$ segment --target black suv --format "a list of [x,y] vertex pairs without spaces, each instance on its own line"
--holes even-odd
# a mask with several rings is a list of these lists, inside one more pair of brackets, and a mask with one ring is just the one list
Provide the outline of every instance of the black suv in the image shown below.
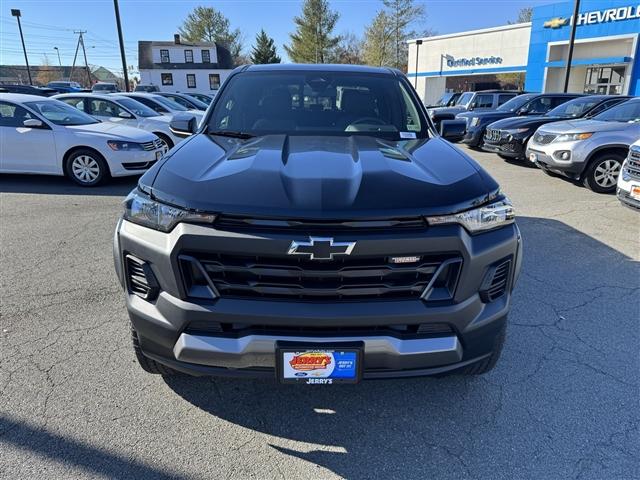
[[472,147],[482,147],[486,128],[489,124],[502,119],[518,116],[527,116],[531,115],[538,116],[545,114],[550,110],[572,99],[582,96],[582,94],[539,94],[529,93],[518,96],[504,104],[495,110],[480,112],[465,112],[456,116],[456,120],[465,120],[467,123],[467,130],[462,142]]
[[476,375],[492,369],[501,352],[512,291],[521,265],[522,245],[512,206],[491,177],[476,162],[436,134],[415,91],[401,72],[387,68],[286,64],[244,66],[233,71],[198,126],[191,115],[173,119],[173,132],[188,136],[143,176],[128,197],[114,236],[115,268],[125,291],[136,357],[146,372],[168,374],[177,371],[198,375],[272,376],[283,382],[320,383],[356,382],[362,378],[400,377],[458,372]]
[[442,120],[451,120],[455,119],[456,115],[468,111],[480,112],[495,109],[522,93],[521,91],[498,90],[486,90],[482,91],[461,93],[453,106],[430,108],[428,109],[429,115],[437,130],[439,131]]
[[613,106],[625,101],[633,97],[614,95],[592,95],[588,96],[575,98],[560,105],[543,115],[533,115],[508,118],[496,121],[488,125],[484,139],[483,150],[494,152],[502,156],[521,160],[525,158],[527,142],[539,127],[545,124],[559,121],[586,118],[590,118]]

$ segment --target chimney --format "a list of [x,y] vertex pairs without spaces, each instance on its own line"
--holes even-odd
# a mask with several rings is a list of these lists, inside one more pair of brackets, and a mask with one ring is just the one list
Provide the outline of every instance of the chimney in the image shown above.
[[174,40],[175,44],[179,45],[181,43],[180,34],[174,34]]

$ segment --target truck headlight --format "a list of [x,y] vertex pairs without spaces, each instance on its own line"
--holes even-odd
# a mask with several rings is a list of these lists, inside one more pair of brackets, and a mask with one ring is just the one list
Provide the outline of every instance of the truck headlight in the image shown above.
[[478,117],[474,117],[471,119],[470,126],[472,126],[473,127],[478,126],[480,122],[480,118]]
[[165,232],[169,232],[179,223],[183,222],[188,223],[212,224],[217,216],[211,214],[185,210],[180,208],[164,204],[154,200],[137,189],[134,189],[127,197],[124,202],[124,218],[129,221],[154,229]]
[[514,222],[515,218],[515,211],[511,203],[507,197],[487,205],[463,212],[451,215],[433,216],[426,218],[429,225],[460,224],[471,233],[476,233],[483,232],[501,227]]
[[589,138],[595,133],[591,132],[589,133],[580,133],[562,134],[558,136],[554,139],[554,142],[562,142],[575,141],[584,140]]
[[134,142],[110,140],[106,142],[110,148],[115,151],[140,151],[144,150],[143,146],[139,143]]

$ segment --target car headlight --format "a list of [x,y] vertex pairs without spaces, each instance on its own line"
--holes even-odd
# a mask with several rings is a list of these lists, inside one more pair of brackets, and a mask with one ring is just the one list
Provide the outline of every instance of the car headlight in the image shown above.
[[110,140],[106,142],[110,148],[115,151],[127,151],[144,150],[143,146],[139,143],[123,141]]
[[460,224],[471,233],[476,233],[483,232],[501,227],[514,222],[515,218],[515,211],[511,203],[508,198],[504,197],[503,199],[478,208],[455,214],[449,215],[427,217],[427,221],[429,225]]
[[130,221],[147,227],[165,232],[171,231],[177,224],[182,222],[187,223],[212,224],[216,217],[214,214],[203,213],[194,211],[190,211],[167,205],[151,199],[151,198],[137,189],[134,189],[127,197],[124,202],[124,218]]
[[589,133],[580,133],[562,134],[558,136],[554,139],[554,142],[560,142],[575,141],[584,140],[590,138],[595,132],[591,132]]
[[480,124],[480,118],[478,117],[474,117],[471,119],[470,126],[474,127]]

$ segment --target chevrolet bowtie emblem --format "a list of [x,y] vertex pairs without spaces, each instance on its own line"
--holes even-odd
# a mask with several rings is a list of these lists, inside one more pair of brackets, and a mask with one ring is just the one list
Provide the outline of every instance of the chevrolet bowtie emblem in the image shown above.
[[557,17],[552,19],[545,22],[544,23],[544,28],[549,28],[556,29],[569,24],[569,18],[559,17]]
[[310,237],[308,242],[292,241],[288,253],[290,255],[307,255],[312,260],[332,260],[335,255],[350,255],[354,247],[356,242],[334,242],[333,238],[317,237]]

